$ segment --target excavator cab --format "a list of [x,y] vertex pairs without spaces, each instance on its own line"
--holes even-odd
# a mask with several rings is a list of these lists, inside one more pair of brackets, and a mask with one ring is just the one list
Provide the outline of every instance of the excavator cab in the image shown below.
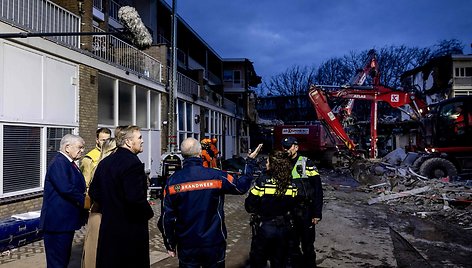
[[472,96],[466,96],[448,99],[431,106],[430,113],[422,121],[423,131],[421,147],[425,150],[414,163],[414,168],[417,168],[421,175],[431,178],[437,178],[451,176],[472,174]]
[[457,147],[467,147],[472,146],[472,139],[468,138],[472,133],[472,117],[471,113],[472,103],[472,98],[464,97],[457,98],[449,99],[433,105],[429,116],[423,119],[423,123],[426,134],[424,147],[440,148]]

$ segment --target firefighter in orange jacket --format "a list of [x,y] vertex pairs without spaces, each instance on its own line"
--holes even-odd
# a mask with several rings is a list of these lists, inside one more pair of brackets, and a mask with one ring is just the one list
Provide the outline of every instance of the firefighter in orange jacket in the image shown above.
[[205,138],[201,140],[202,152],[203,166],[208,168],[212,168],[216,166],[217,165],[213,165],[213,160],[214,156],[213,151],[212,151],[210,146],[211,144],[211,139]]
[[219,151],[216,146],[217,140],[216,138],[212,138],[211,141],[210,146],[210,150],[213,152],[213,156],[211,166],[213,168],[218,168],[218,164],[217,162]]

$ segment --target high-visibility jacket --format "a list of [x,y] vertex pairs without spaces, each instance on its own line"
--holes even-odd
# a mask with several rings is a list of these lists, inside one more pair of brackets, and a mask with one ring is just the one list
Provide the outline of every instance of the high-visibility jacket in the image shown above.
[[306,157],[298,155],[292,162],[293,163],[292,174],[293,181],[297,187],[298,191],[298,196],[305,200],[304,204],[308,206],[311,213],[311,217],[322,218],[323,193],[321,181],[321,178],[315,165],[313,161]]

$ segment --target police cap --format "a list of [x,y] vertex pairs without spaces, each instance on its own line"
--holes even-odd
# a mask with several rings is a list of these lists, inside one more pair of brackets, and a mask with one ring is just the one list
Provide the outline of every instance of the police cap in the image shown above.
[[288,149],[294,144],[298,145],[298,142],[296,138],[289,136],[290,137],[285,137],[282,141],[282,146],[284,149]]

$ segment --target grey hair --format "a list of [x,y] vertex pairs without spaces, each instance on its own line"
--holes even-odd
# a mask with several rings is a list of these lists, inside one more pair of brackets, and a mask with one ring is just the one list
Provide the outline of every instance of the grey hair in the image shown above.
[[200,157],[202,149],[200,142],[194,138],[190,137],[185,139],[184,139],[182,143],[181,144],[181,152],[184,158],[192,157]]
[[65,151],[65,147],[68,145],[72,145],[79,142],[81,143],[85,143],[83,139],[83,138],[78,135],[70,134],[66,134],[66,135],[62,137],[60,144],[60,151]]
[[136,131],[140,131],[140,129],[138,126],[130,125],[132,126],[127,126],[123,128],[117,133],[115,138],[116,140],[116,145],[119,147],[123,147],[125,144],[126,139],[130,139],[133,137],[133,133]]

